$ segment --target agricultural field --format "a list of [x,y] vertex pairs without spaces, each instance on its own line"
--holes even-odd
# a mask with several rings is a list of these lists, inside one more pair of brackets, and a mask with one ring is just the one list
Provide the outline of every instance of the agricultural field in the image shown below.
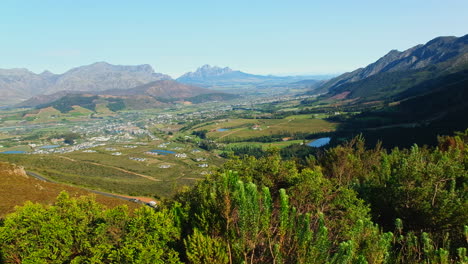
[[[91,194],[89,191],[71,186],[56,183],[44,182],[26,175],[23,170],[13,165],[1,162],[0,163],[0,172],[2,176],[2,181],[0,181],[0,199],[2,202],[0,205],[0,218],[5,215],[14,211],[15,206],[21,206],[27,201],[35,201],[35,202],[48,205],[54,202],[61,191],[65,191],[69,193],[71,197],[77,197]],[[98,202],[107,206],[108,207],[114,207],[120,205],[125,205],[132,209],[140,207],[141,205],[131,202],[115,198],[108,197],[100,195],[93,194]]]
[[[0,161],[14,163],[54,181],[74,186],[125,195],[154,197],[158,198],[169,197],[184,186],[191,186],[224,163],[225,159],[219,156],[226,150],[243,146],[259,146],[265,150],[271,147],[283,148],[291,145],[305,142],[297,133],[308,134],[333,131],[337,125],[321,119],[328,116],[321,114],[293,115],[282,119],[267,119],[273,115],[266,112],[254,111],[254,115],[265,116],[266,118],[249,119],[238,117],[253,111],[238,109],[234,110],[215,102],[202,105],[174,106],[170,108],[112,112],[102,104],[97,104],[95,112],[79,106],[73,106],[69,112],[63,113],[51,107],[32,110],[0,111],[0,152],[14,153],[19,152],[26,154],[0,154]],[[207,138],[218,142],[214,149],[208,148],[203,149],[202,139],[191,132],[207,130]],[[253,137],[286,135],[272,141],[250,142]],[[168,153],[150,154],[152,150],[170,151]],[[296,101],[292,104],[287,102],[283,104],[296,105]],[[226,142],[233,138],[237,139],[232,142]]]
[[226,144],[225,150],[226,149],[236,148],[243,147],[260,147],[264,150],[268,150],[268,149],[273,147],[278,148],[284,148],[293,144],[299,144],[304,143],[304,140],[287,140],[289,141],[269,142],[265,143],[261,142],[246,142],[232,143]]
[[[98,190],[128,195],[138,195],[164,197],[170,196],[183,185],[192,185],[200,179],[213,168],[222,164],[223,160],[209,152],[203,151],[190,144],[172,143],[166,145],[161,141],[156,141],[146,145],[112,144],[91,149],[87,152],[77,151],[72,153],[39,155],[13,154],[6,154],[0,155],[0,160],[5,161],[23,166],[28,170],[36,172],[56,181]],[[148,154],[148,151],[158,149],[170,152],[170,154]]]
[[207,130],[207,138],[222,142],[231,138],[235,138],[239,141],[245,140],[251,138],[263,136],[268,136],[278,134],[288,134],[293,135],[296,133],[315,133],[330,132],[336,129],[337,124],[316,118],[312,115],[295,115],[280,119],[225,119],[203,125],[203,124],[196,127],[196,131]]

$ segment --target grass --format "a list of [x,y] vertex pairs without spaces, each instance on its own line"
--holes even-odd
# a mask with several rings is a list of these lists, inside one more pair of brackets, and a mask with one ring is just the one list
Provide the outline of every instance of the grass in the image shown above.
[[255,142],[247,142],[235,143],[231,143],[226,145],[227,148],[234,147],[252,146],[255,147],[261,147],[265,150],[272,147],[284,148],[293,144],[298,144],[303,143],[303,140],[288,140],[290,141],[273,142],[269,143]]
[[109,207],[114,207],[120,205],[126,205],[131,209],[139,207],[141,205],[119,199],[93,194],[83,189],[62,184],[44,182],[25,175],[22,169],[14,165],[6,163],[0,162],[0,174],[2,178],[0,182],[0,200],[2,201],[0,204],[0,218],[14,211],[14,207],[23,205],[27,201],[31,201],[43,204],[53,204],[56,198],[61,191],[66,191],[73,197],[77,197],[85,195],[95,195],[97,202],[101,203]]
[[16,146],[8,148],[0,148],[0,150],[1,152],[6,151],[24,151],[28,152],[32,150],[31,149],[29,146],[23,145],[18,145],[20,146]]
[[82,107],[80,106],[72,106],[73,108],[74,109],[70,111],[67,113],[73,117],[87,116],[93,113],[94,112],[90,110]]
[[[209,163],[211,168],[215,165],[221,165],[223,160],[208,152],[193,153],[191,152],[195,147],[189,144],[168,144],[168,150],[177,146],[183,148],[175,151],[179,153],[186,153],[188,157],[183,159],[170,155],[165,156],[161,155],[155,156],[144,153],[153,149],[161,149],[157,146],[163,141],[157,141],[148,145],[135,148],[125,148],[125,144],[118,144],[95,148],[96,153],[73,152],[61,155],[57,154],[41,155],[0,155],[0,160],[15,163],[57,181],[93,189],[129,195],[137,195],[157,197],[169,197],[184,185],[193,185],[197,179],[203,178],[202,172],[208,169],[199,167],[194,158],[201,157],[208,159],[204,162]],[[145,161],[130,160],[129,157],[145,158]],[[169,164],[172,168],[164,169],[159,167],[163,164]],[[122,152],[122,156],[114,156],[110,153],[117,152]],[[116,151],[106,151],[108,147],[116,148]]]
[[[234,137],[244,139],[255,137],[272,135],[284,133],[308,133],[327,132],[335,130],[337,124],[320,119],[311,118],[313,115],[296,115],[281,119],[237,119],[219,120],[216,122],[206,125],[198,126],[196,130],[208,130],[207,137],[215,140],[227,137]],[[229,130],[221,132],[217,130],[222,128],[229,129]]]

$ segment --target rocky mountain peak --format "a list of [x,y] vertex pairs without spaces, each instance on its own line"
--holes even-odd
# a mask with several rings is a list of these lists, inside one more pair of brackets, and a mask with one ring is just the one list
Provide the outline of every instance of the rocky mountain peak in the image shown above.
[[188,78],[195,78],[202,79],[216,76],[220,76],[234,71],[231,68],[227,67],[221,68],[223,67],[214,66],[208,65],[210,64],[205,64],[197,69],[195,72],[189,72],[185,74],[180,77],[181,79]]
[[43,72],[39,74],[40,76],[47,77],[54,76],[55,74],[47,70],[44,70]]

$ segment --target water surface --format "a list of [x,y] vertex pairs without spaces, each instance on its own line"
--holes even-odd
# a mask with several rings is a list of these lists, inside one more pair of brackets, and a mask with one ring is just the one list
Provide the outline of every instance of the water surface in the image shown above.
[[156,153],[161,155],[174,154],[177,152],[166,150],[161,150],[155,149],[157,150],[151,150],[150,152]]
[[3,151],[5,152],[0,152],[0,154],[24,154],[27,152],[25,151]]
[[326,145],[329,144],[329,143],[331,139],[330,137],[323,137],[325,138],[320,138],[312,141],[308,143],[307,142],[307,146],[314,147],[321,147]]
[[45,145],[43,146],[38,147],[41,149],[51,149],[56,148],[61,146],[59,145]]

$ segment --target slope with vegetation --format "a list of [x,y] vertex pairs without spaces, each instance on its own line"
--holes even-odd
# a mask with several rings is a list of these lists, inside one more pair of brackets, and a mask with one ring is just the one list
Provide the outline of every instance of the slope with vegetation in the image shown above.
[[468,62],[468,35],[459,38],[453,37],[442,37],[436,38],[423,45],[419,45],[402,52],[394,50],[390,52],[375,62],[363,68],[358,69],[352,72],[341,75],[327,82],[321,89],[328,89],[332,96],[345,92],[349,92],[346,98],[358,98],[364,101],[379,100],[383,99],[386,100],[414,86],[426,81],[465,69]]
[[[41,204],[49,205],[54,203],[57,196],[63,190],[67,191],[71,197],[77,197],[92,194],[88,191],[80,188],[54,183],[41,181],[32,177],[27,175],[24,168],[11,164],[3,162],[0,162],[0,174],[1,178],[0,185],[0,198],[1,202],[0,207],[0,217],[3,217],[7,214],[15,211],[15,206],[21,206],[28,201],[34,201]],[[119,199],[111,198],[100,195],[96,195],[96,201],[110,207],[125,204],[133,209],[137,207],[135,203],[126,202]]]
[[468,259],[466,252],[468,236],[468,130],[453,137],[441,137],[437,148],[422,148],[415,145],[411,148],[386,151],[377,146],[366,150],[362,137],[301,161],[283,160],[274,149],[263,158],[248,157],[231,159],[222,168],[192,188],[182,191],[156,210],[143,208],[130,215],[125,208],[103,209],[90,199],[71,199],[65,194],[61,194],[53,206],[45,206],[29,203],[7,216],[0,227],[0,253],[4,261],[10,263],[80,263],[84,262],[105,263],[366,263],[466,263]]

